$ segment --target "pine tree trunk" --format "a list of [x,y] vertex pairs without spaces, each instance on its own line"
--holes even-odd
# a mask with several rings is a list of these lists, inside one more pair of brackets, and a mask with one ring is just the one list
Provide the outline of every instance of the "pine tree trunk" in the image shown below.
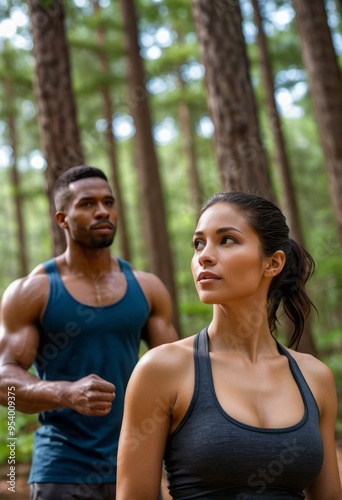
[[58,226],[55,220],[55,209],[52,194],[53,185],[58,176],[70,167],[82,164],[84,160],[81,147],[76,115],[76,108],[73,95],[69,57],[69,53],[64,24],[64,11],[63,2],[53,0],[44,6],[40,0],[28,0],[33,40],[33,52],[35,60],[35,81],[34,86],[38,111],[38,119],[42,149],[47,163],[45,188],[49,200],[51,220],[51,232],[54,255],[60,254],[65,248],[65,241],[64,234]]
[[17,233],[16,242],[18,249],[19,276],[25,276],[28,274],[29,270],[28,258],[26,250],[27,246],[25,228],[22,192],[20,182],[20,177],[17,168],[17,138],[14,111],[14,100],[13,89],[10,81],[5,80],[4,85],[4,94],[9,112],[8,113],[7,122],[9,134],[9,144],[12,149],[12,164],[10,172],[12,197],[16,215]]
[[152,134],[152,122],[150,112],[148,96],[145,86],[145,78],[143,65],[140,54],[140,48],[138,42],[138,33],[134,0],[119,0],[123,23],[124,42],[127,54],[127,74],[129,93],[128,103],[132,114],[136,130],[135,139],[135,155],[137,171],[140,187],[149,263],[149,270],[159,276],[168,289],[171,296],[173,307],[173,324],[177,331],[181,334],[178,314],[177,299],[170,245],[170,240],[167,230],[166,214],[158,165]]
[[[202,191],[199,173],[197,163],[195,141],[192,125],[191,117],[191,113],[188,105],[185,101],[181,101],[179,105],[179,118],[184,155],[188,166],[188,177],[190,200],[193,211],[197,214],[202,202]],[[185,91],[185,85],[180,73],[179,75],[179,80],[182,91]]]
[[216,153],[218,161],[221,185],[223,190],[248,190],[252,192],[256,192],[269,199],[273,199],[270,177],[268,171],[266,153],[262,143],[258,120],[255,100],[249,74],[249,64],[242,29],[242,21],[239,1],[233,3],[228,0],[192,0],[193,12],[202,61],[205,67],[206,77],[208,108],[215,128],[215,135]]
[[27,244],[25,228],[22,191],[19,174],[17,168],[15,156],[13,155],[14,162],[11,168],[11,181],[13,188],[13,200],[15,208],[16,219],[17,227],[17,236],[18,258],[20,272],[20,276],[26,276],[29,271],[29,266],[27,250]]
[[[282,131],[282,126],[277,107],[274,95],[274,83],[271,65],[268,52],[267,41],[263,28],[262,16],[260,12],[258,0],[252,0],[255,23],[258,29],[257,44],[259,51],[260,62],[263,84],[265,91],[266,102],[268,115],[274,142],[276,161],[282,183],[282,187],[284,212],[288,220],[292,237],[298,241],[304,243],[303,231],[300,222],[298,208],[293,185],[288,157],[286,150],[285,141]],[[317,354],[308,317],[300,344],[300,350],[316,355]],[[288,340],[290,339],[292,328],[292,324],[285,320],[283,323]]]
[[257,41],[263,85],[265,92],[266,103],[271,131],[273,138],[275,151],[276,163],[282,185],[281,193],[283,194],[282,203],[293,237],[298,241],[303,242],[303,234],[299,216],[299,212],[295,195],[294,186],[292,181],[288,155],[287,156],[285,141],[282,130],[282,124],[279,115],[274,95],[274,82],[267,44],[267,39],[263,29],[262,17],[259,8],[259,4],[258,0],[252,0],[252,4],[254,9],[254,19],[258,30]]
[[342,112],[342,79],[333,44],[324,4],[324,0],[293,0],[293,5],[296,12],[296,18],[302,49],[303,57],[309,80],[314,111],[328,175],[329,187],[337,224],[340,241],[342,246],[342,147],[341,134]]
[[[107,143],[109,163],[110,163],[113,188],[118,213],[119,229],[118,233],[120,252],[121,257],[127,261],[131,261],[131,255],[126,221],[124,204],[122,192],[117,157],[117,147],[113,129],[112,120],[114,113],[112,99],[108,85],[103,85],[102,90],[103,110],[106,122],[106,126],[105,135]],[[108,61],[105,52],[99,52],[100,63],[104,74],[108,75],[110,71]],[[100,26],[97,30],[98,43],[102,46],[105,44],[105,29]],[[94,13],[98,13],[102,10],[97,0],[93,1]]]

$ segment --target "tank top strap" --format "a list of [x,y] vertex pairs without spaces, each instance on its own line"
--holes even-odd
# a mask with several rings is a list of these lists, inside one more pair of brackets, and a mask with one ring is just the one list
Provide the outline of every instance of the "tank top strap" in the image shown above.
[[195,338],[195,343],[194,348],[197,353],[197,357],[204,357],[208,355],[208,342],[207,327],[205,327],[199,332],[197,334]]
[[312,404],[319,412],[317,403],[309,386],[307,382],[296,361],[284,346],[277,342],[278,351],[283,355],[287,357],[289,363],[290,369],[307,406],[312,409]]
[[147,299],[143,290],[140,284],[134,274],[131,264],[127,261],[121,258],[117,258],[121,271],[124,275],[127,283],[127,290],[125,295],[123,299],[127,302],[131,300],[135,302],[136,300],[141,299],[146,305],[150,309]]
[[120,268],[120,269],[123,273],[127,279],[134,279],[134,275],[130,263],[123,259],[119,258],[117,258]]
[[[59,272],[57,267],[56,260],[53,258],[43,264],[44,268],[49,280],[50,288],[49,297],[49,301],[55,301],[60,294],[61,286],[63,283]],[[64,289],[64,284],[63,287]]]
[[211,368],[209,354],[208,336],[207,331],[207,327],[204,327],[196,336],[194,342],[195,370],[195,392],[201,396],[202,402],[204,398],[205,400],[212,399],[212,391]]
[[51,259],[43,263],[43,266],[45,271],[48,276],[53,275],[59,274],[58,272],[56,263],[54,258]]

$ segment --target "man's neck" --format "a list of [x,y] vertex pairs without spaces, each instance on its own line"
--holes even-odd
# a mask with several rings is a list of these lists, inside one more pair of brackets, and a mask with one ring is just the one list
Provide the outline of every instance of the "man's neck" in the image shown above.
[[64,254],[59,257],[61,265],[66,267],[68,271],[74,274],[81,274],[92,279],[112,271],[116,263],[118,264],[116,259],[111,256],[110,249],[108,246],[107,248],[86,250],[82,249],[81,251],[74,251],[68,248]]

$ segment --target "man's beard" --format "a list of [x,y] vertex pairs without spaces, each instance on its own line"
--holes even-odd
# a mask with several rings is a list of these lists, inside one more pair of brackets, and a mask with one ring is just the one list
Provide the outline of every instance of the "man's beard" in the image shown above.
[[116,231],[116,227],[114,226],[113,225],[114,231],[110,234],[94,235],[90,235],[90,239],[89,244],[90,248],[106,248],[111,246],[114,240],[115,235]]
[[[112,223],[107,221],[107,224],[111,226],[113,230],[112,233],[99,235],[99,234],[90,233],[90,239],[89,244],[90,248],[99,249],[108,247],[112,245],[116,232],[116,225]],[[104,221],[100,221],[95,224],[91,227],[94,229],[98,226],[104,223],[102,222]]]
[[98,238],[93,238],[93,236],[90,240],[90,248],[99,249],[101,248],[105,248],[111,246],[114,240],[115,233],[111,234],[113,235],[105,235],[101,238],[97,237]]

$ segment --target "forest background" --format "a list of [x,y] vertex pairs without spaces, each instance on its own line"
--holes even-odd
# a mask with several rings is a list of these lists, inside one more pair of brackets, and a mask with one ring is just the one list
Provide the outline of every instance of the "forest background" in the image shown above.
[[[335,435],[342,438],[342,253],[342,217],[339,188],[342,181],[342,84],[341,73],[342,39],[342,1],[215,0],[211,3],[200,0],[98,0],[38,1],[0,0],[0,255],[0,293],[14,280],[57,253],[63,246],[62,236],[52,221],[51,186],[60,171],[81,162],[102,168],[111,180],[119,203],[120,225],[112,253],[131,261],[135,267],[156,272],[165,281],[173,297],[175,323],[183,336],[191,335],[210,321],[211,308],[199,303],[190,271],[191,243],[198,207],[212,193],[225,189],[249,189],[276,200],[286,213],[293,235],[303,241],[316,261],[316,271],[308,286],[308,291],[320,314],[312,314],[301,349],[315,354],[333,369],[341,402]],[[16,413],[17,460],[30,461],[33,432],[37,424],[37,417]],[[6,460],[7,410],[0,407],[0,464]],[[288,325],[280,323],[279,338],[286,343],[289,337]]]

